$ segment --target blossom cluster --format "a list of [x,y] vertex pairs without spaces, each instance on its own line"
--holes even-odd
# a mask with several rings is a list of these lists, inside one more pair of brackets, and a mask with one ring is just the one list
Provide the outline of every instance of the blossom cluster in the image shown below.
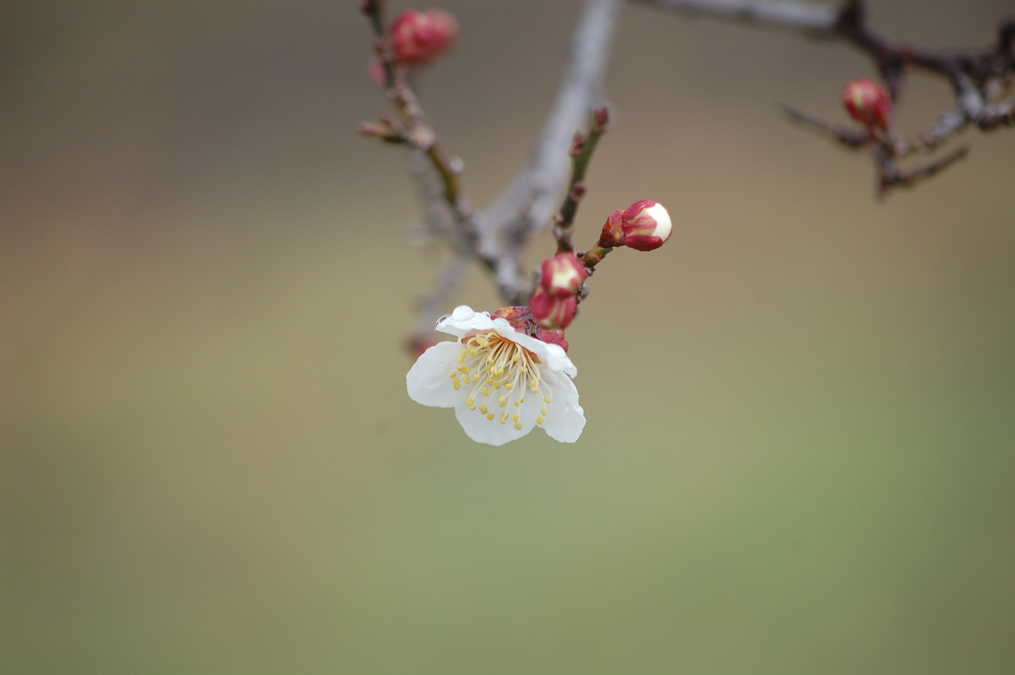
[[[569,345],[563,334],[575,317],[578,302],[597,257],[586,255],[588,262],[572,251],[563,251],[542,263],[539,283],[527,306],[505,307],[491,315],[462,305],[436,323],[436,330],[457,337],[457,342],[440,342],[421,353],[407,375],[407,390],[411,399],[427,406],[452,408],[465,433],[474,441],[499,446],[523,436],[537,426],[543,428],[550,437],[561,442],[576,442],[586,423],[573,378],[578,371],[567,355]],[[665,207],[644,199],[627,209],[616,211],[607,222],[598,245],[602,251],[623,245],[642,251],[657,248],[670,236],[672,225]]]
[[[597,141],[607,129],[608,109],[594,108],[589,133],[577,132],[572,150],[572,179],[566,200],[554,219],[558,253],[543,262],[526,305],[504,307],[491,314],[462,305],[437,322],[436,330],[456,337],[455,341],[434,344],[420,353],[406,377],[407,391],[411,399],[427,406],[452,408],[467,436],[478,442],[501,446],[540,426],[555,441],[576,442],[587,423],[573,382],[578,371],[567,354],[569,345],[564,333],[576,317],[579,305],[587,296],[586,282],[607,253],[620,246],[646,252],[659,248],[669,237],[673,227],[666,209],[654,201],[642,200],[611,215],[592,249],[576,254],[572,244],[575,212],[585,192],[584,173]],[[404,144],[426,153],[445,185],[445,196],[462,228],[468,228],[468,216],[460,212],[453,167],[433,143],[433,134],[426,126],[410,83],[413,69],[427,65],[450,47],[457,35],[456,19],[439,9],[407,10],[385,27],[380,0],[363,0],[362,11],[373,19],[378,60],[371,65],[372,75],[380,86],[387,87],[401,118],[385,117],[378,123],[361,123],[359,132],[389,143]]]

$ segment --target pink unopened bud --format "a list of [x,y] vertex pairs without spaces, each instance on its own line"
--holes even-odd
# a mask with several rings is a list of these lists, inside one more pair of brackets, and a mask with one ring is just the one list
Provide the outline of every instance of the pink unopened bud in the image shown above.
[[567,327],[572,321],[576,312],[577,300],[573,295],[563,296],[554,295],[541,287],[536,290],[530,301],[529,306],[532,316],[540,326],[552,329],[562,329]]
[[884,130],[888,130],[892,109],[892,101],[887,92],[877,84],[867,79],[858,79],[847,84],[842,93],[843,104],[851,117],[868,127],[874,126]]
[[420,11],[409,9],[398,16],[388,29],[396,60],[405,65],[425,65],[442,53],[453,43],[457,32],[457,23],[453,16],[439,9],[431,9]]
[[542,263],[542,272],[541,287],[553,295],[565,296],[574,295],[581,287],[588,276],[586,269],[573,252],[567,252],[558,254]]
[[670,236],[672,229],[672,222],[666,209],[659,203],[649,200],[642,200],[632,204],[628,209],[615,211],[604,225],[599,242],[601,246],[610,247],[626,246],[641,251],[649,251],[660,247]]

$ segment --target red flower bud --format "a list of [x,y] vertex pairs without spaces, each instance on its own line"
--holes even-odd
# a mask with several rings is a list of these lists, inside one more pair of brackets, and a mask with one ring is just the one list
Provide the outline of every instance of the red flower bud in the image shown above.
[[398,16],[388,29],[396,61],[404,65],[425,65],[442,53],[453,43],[457,32],[457,22],[450,14],[438,9],[429,9],[422,12],[410,9]]
[[567,327],[572,321],[576,312],[577,300],[573,295],[563,296],[554,295],[541,287],[536,290],[530,301],[529,306],[532,316],[540,326],[552,329],[562,329]]
[[608,247],[627,246],[636,250],[649,251],[660,247],[670,236],[672,229],[672,222],[666,209],[662,205],[650,200],[641,200],[633,204],[627,209],[614,212],[603,227],[599,242],[601,246]]
[[843,104],[851,117],[868,127],[874,126],[886,131],[889,125],[892,108],[892,101],[887,92],[877,84],[867,79],[858,79],[847,84],[842,93]]
[[542,263],[542,272],[541,287],[552,294],[562,296],[574,295],[581,287],[588,276],[588,272],[573,252],[566,252],[558,254]]

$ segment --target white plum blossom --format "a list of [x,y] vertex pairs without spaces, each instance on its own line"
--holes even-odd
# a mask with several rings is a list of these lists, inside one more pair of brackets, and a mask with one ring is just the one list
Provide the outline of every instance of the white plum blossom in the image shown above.
[[461,306],[437,323],[436,330],[455,336],[458,341],[438,343],[420,356],[406,376],[408,394],[415,402],[434,407],[453,407],[458,421],[471,439],[477,442],[499,446],[528,434],[534,426],[541,426],[551,438],[561,442],[576,442],[586,423],[577,390],[571,379],[577,375],[577,370],[561,346],[547,343],[519,332],[504,318],[491,318],[488,312],[477,313],[467,306]]

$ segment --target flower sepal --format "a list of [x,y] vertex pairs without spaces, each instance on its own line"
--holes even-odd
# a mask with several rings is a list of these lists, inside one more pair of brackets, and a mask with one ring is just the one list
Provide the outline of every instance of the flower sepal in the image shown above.
[[566,328],[574,319],[577,307],[577,298],[571,294],[561,296],[553,294],[542,287],[538,287],[532,297],[529,306],[532,316],[540,326],[553,330]]

